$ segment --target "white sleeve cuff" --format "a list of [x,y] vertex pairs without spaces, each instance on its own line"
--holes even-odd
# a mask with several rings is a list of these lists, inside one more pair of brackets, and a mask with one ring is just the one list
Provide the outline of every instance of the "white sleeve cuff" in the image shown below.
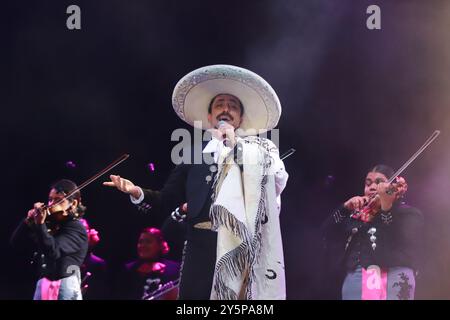
[[286,186],[289,175],[286,171],[285,168],[283,161],[279,158],[278,154],[273,153],[272,156],[273,161],[272,165],[269,169],[268,175],[275,175],[276,195],[278,196],[280,195]]
[[130,199],[133,204],[137,204],[136,205],[141,203],[144,199],[144,195],[143,191],[140,187],[136,187],[140,190],[140,197],[137,199],[130,195]]

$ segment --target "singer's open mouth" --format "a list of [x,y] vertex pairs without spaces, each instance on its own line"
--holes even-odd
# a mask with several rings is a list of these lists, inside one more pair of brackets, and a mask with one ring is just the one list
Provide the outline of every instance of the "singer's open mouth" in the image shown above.
[[233,121],[232,117],[226,116],[227,115],[222,115],[217,118],[219,122],[220,121]]

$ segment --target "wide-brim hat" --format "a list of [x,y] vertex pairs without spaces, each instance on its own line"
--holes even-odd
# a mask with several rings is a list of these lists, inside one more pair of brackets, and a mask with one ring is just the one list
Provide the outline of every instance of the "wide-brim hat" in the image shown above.
[[248,133],[255,129],[259,134],[272,129],[278,124],[281,113],[281,105],[278,97],[273,88],[261,77],[255,73],[246,69],[230,65],[211,65],[194,70],[183,77],[176,85],[173,93],[172,100],[173,107],[178,116],[190,125],[206,130],[212,128],[207,118],[208,112],[208,108],[213,98],[219,94],[229,94],[235,96],[242,102],[244,110],[240,127],[242,135],[254,134],[256,133]]

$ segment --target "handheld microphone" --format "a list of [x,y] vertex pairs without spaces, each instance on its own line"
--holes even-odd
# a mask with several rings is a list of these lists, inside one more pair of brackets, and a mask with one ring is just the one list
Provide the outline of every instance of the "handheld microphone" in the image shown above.
[[[226,133],[223,133],[222,137],[222,141],[224,145],[224,146],[231,147],[232,145],[230,139],[228,139]],[[217,126],[219,130],[222,128],[227,125],[227,122],[223,120],[220,120]]]
[[[242,173],[243,170],[243,162],[242,153],[243,151],[241,142],[237,142],[236,147],[235,145],[233,151],[232,149],[233,154],[233,158],[236,164],[238,164],[239,167]],[[227,147],[233,148],[233,146],[230,139],[227,138],[226,134],[223,134],[222,139],[223,137],[223,144]],[[228,123],[224,122],[226,121],[221,120],[218,123],[218,129],[219,129]]]
[[[217,125],[218,130],[219,130],[226,126],[227,124],[227,122],[223,120],[220,120]],[[225,132],[223,135],[224,139],[226,136]]]

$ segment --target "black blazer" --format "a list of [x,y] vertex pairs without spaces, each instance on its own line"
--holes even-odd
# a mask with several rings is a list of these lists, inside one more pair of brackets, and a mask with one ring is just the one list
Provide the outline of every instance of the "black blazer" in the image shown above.
[[18,226],[11,237],[10,241],[13,246],[18,247],[23,247],[33,243],[35,251],[33,255],[33,262],[37,264],[40,277],[46,277],[51,280],[57,280],[72,275],[71,266],[80,267],[84,260],[88,250],[88,240],[87,233],[83,225],[77,220],[70,220],[62,223],[59,230],[52,235],[48,232],[46,224],[28,226],[23,220]]
[[[182,164],[176,166],[171,172],[165,184],[161,190],[157,191],[149,189],[143,189],[144,199],[137,207],[141,210],[146,211],[153,207],[158,207],[162,210],[157,210],[165,216],[171,213],[174,209],[187,202],[188,204],[188,214],[186,219],[186,223],[194,223],[202,211],[206,203],[210,200],[211,190],[215,173],[217,173],[217,165],[204,163],[198,164]],[[208,176],[211,177],[208,183],[207,178]],[[212,171],[210,167],[214,167]]]

